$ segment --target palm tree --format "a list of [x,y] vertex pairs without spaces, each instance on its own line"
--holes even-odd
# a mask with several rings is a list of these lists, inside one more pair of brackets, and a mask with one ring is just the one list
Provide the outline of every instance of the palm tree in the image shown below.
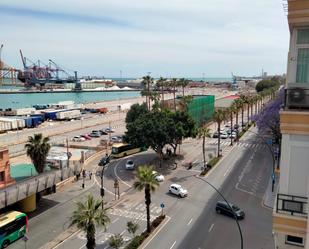
[[238,115],[238,112],[236,107],[233,103],[229,108],[228,111],[229,116],[230,114],[230,120],[231,130],[230,128],[231,134],[230,136],[231,140],[231,144],[230,144],[232,147],[233,143],[233,139],[232,135],[233,129],[233,116],[234,114]]
[[160,77],[157,81],[157,85],[160,90],[161,87],[161,100],[163,103],[164,99],[164,87],[166,83],[166,79],[162,77]]
[[221,156],[220,155],[220,130],[222,121],[224,121],[226,117],[226,112],[224,110],[220,109],[219,109],[215,111],[213,117],[214,121],[217,122],[218,126],[218,131],[217,129],[218,135],[218,148],[217,157]]
[[45,166],[46,162],[46,158],[48,154],[51,147],[49,143],[49,139],[50,138],[46,137],[43,138],[42,134],[34,134],[31,138],[31,136],[28,137],[28,141],[25,145],[26,152],[28,157],[30,157],[35,168],[38,174],[43,173]]
[[202,148],[203,154],[204,168],[206,167],[206,163],[205,148],[205,143],[206,137],[211,137],[210,131],[209,127],[208,129],[205,125],[201,127],[198,130],[198,138],[202,138],[203,139]]
[[176,78],[173,78],[170,83],[170,84],[173,88],[173,92],[174,108],[175,113],[176,111],[176,87],[177,87],[179,82],[178,82]]
[[86,234],[87,239],[87,243],[86,245],[87,249],[94,249],[96,245],[95,238],[96,229],[96,225],[101,226],[106,230],[106,225],[111,221],[107,215],[106,209],[102,208],[101,201],[94,199],[92,195],[88,195],[87,201],[85,203],[81,202],[76,203],[77,207],[74,211],[71,220],[71,226],[76,224],[78,228],[83,230]]
[[148,75],[146,76],[144,76],[142,82],[143,87],[144,85],[144,90],[142,91],[142,95],[145,96],[146,96],[146,101],[148,109],[149,111],[150,109],[150,97],[151,93],[150,88],[153,82],[153,78]]
[[189,80],[185,79],[186,78],[183,78],[179,79],[179,84],[182,88],[183,98],[184,96],[184,91],[185,87],[189,84]]
[[142,166],[138,167],[137,172],[137,178],[138,178],[136,182],[134,182],[134,188],[140,191],[144,190],[145,192],[145,200],[147,215],[147,232],[149,233],[151,232],[150,221],[150,212],[151,196],[151,192],[154,192],[159,184],[156,180],[154,175],[153,172],[153,167],[151,167],[144,165],[146,166]]
[[136,231],[138,230],[139,226],[139,224],[135,222],[129,221],[127,223],[127,231],[135,237]]

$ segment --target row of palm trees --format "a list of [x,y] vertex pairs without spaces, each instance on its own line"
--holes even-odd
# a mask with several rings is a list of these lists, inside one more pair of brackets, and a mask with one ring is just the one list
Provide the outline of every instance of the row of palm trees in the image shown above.
[[157,100],[159,99],[163,101],[164,101],[164,95],[166,91],[167,90],[171,90],[171,88],[173,93],[174,107],[176,111],[176,88],[181,87],[182,89],[182,95],[184,98],[185,94],[185,89],[188,85],[190,81],[188,79],[182,78],[178,79],[176,78],[168,79],[161,77],[156,81],[156,88],[155,92],[153,89],[154,83],[154,79],[150,76],[148,75],[143,77],[142,83],[143,87],[142,96],[146,96],[146,103],[149,111],[151,108],[151,101]]
[[[265,103],[275,98],[276,93],[276,89],[268,89],[258,94],[254,95],[241,95],[240,98],[236,99],[233,103],[229,108],[219,109],[214,112],[213,119],[217,124],[218,141],[217,156],[218,158],[220,155],[220,132],[222,123],[226,121],[230,121],[231,129],[231,133],[234,126],[234,117],[235,119],[235,123],[238,127],[241,126],[241,127],[245,126],[244,117],[246,110],[247,114],[247,123],[250,123],[250,119],[255,115],[260,112],[263,107],[264,103]],[[203,139],[203,147],[204,167],[205,165],[205,150],[204,146],[206,137],[210,137],[210,130],[206,126],[199,129],[199,137]],[[239,122],[239,114],[241,114],[241,124]],[[233,145],[233,139],[231,135],[231,145]],[[238,133],[236,133],[236,141],[238,138]]]

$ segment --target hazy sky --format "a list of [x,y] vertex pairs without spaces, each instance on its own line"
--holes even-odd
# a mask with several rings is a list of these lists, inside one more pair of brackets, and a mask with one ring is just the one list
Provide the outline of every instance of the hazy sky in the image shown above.
[[34,61],[41,59],[44,63],[51,59],[71,70],[77,70],[80,75],[103,75],[107,77],[119,77],[121,69],[123,77],[140,77],[150,72],[153,77],[163,76],[181,77],[230,77],[231,73],[248,76],[261,74],[262,69],[270,74],[282,73],[286,71],[286,62],[289,38],[287,19],[280,0],[151,0],[49,0],[40,1],[36,0],[19,1],[15,0],[0,0],[0,43],[3,43],[2,59],[9,64],[18,68],[22,67],[19,51],[20,48],[26,57]]

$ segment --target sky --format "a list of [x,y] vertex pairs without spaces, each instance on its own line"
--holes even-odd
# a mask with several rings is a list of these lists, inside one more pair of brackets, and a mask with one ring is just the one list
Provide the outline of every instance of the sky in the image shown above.
[[21,48],[25,57],[33,61],[41,60],[46,63],[51,59],[59,64],[71,74],[75,69],[80,76],[129,77],[141,77],[149,73],[152,77],[231,77],[231,71],[236,75],[249,76],[260,75],[263,70],[270,74],[283,74],[286,70],[286,62],[289,40],[289,33],[286,14],[283,9],[282,0],[189,0],[112,0],[46,0],[42,1],[32,0],[23,1],[17,0],[0,0],[0,42],[3,46],[1,57],[8,64],[19,69],[23,67],[19,52]]

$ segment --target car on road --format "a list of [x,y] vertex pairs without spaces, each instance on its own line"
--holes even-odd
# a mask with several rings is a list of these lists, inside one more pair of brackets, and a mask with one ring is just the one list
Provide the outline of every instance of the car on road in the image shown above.
[[229,202],[229,206],[226,202],[222,201],[218,201],[215,209],[218,214],[223,214],[232,217],[234,217],[234,212],[238,220],[239,219],[244,219],[245,215],[244,211],[242,210],[234,204],[230,203]]
[[127,170],[134,170],[135,166],[134,162],[132,162],[134,161],[130,159],[128,160],[127,161],[125,167]]
[[112,128],[108,127],[107,128],[106,127],[104,131],[108,133],[112,133],[116,131]]
[[178,184],[171,184],[169,188],[169,193],[176,195],[183,198],[184,197],[188,195],[188,191],[186,189],[182,188],[182,186]]
[[220,138],[225,139],[226,139],[230,136],[225,132],[221,133],[220,134]]
[[74,142],[81,142],[87,140],[83,137],[79,136],[74,136],[72,140]]
[[101,166],[103,166],[107,165],[110,161],[110,156],[105,156],[99,161],[98,165]]
[[80,136],[83,137],[87,140],[91,140],[91,138],[88,134],[84,134]]
[[233,131],[229,136],[229,138],[236,138],[236,132]]
[[118,136],[112,136],[111,139],[112,142],[122,142],[122,137]]
[[163,179],[165,179],[163,175],[158,173],[157,171],[152,171],[152,173],[154,176],[156,181],[161,182],[165,180]]
[[89,135],[91,137],[100,137],[101,136],[101,132],[97,130],[93,130]]
[[214,138],[218,138],[218,132],[214,132],[212,137]]

